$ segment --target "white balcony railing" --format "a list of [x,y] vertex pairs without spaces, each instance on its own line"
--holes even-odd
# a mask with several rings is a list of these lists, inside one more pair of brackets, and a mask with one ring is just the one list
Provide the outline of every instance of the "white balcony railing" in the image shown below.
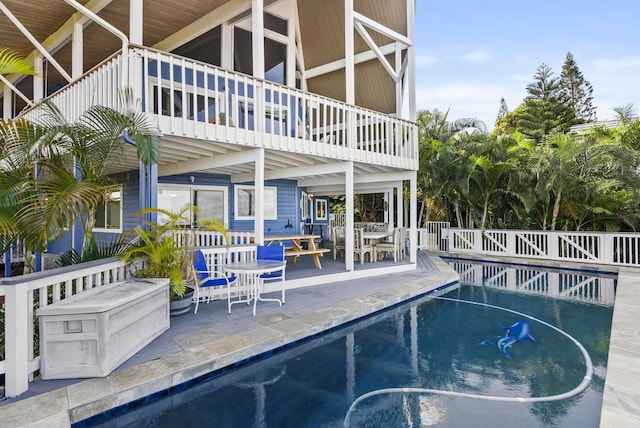
[[[121,108],[119,101],[124,82],[129,81],[134,94],[141,102],[142,110],[156,116],[160,134],[227,142],[238,144],[410,169],[418,168],[417,124],[400,118],[351,105],[335,100],[226,70],[201,62],[147,48],[130,48],[128,61],[123,61],[122,54],[116,54],[49,98],[60,110],[67,120],[74,121],[91,106],[97,104],[117,109]],[[32,108],[23,115],[31,120],[39,111]],[[128,72],[131,77],[123,80],[122,74]]]
[[553,231],[504,230],[449,229],[445,232],[448,237],[448,251],[455,253],[467,253],[502,256],[521,257],[550,260],[638,267],[640,263],[640,233],[575,232]]

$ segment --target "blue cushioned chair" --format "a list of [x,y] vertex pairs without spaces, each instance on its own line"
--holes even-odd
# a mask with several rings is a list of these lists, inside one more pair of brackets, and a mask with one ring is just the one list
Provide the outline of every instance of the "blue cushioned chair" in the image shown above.
[[[256,257],[259,260],[266,260],[285,261],[285,247],[281,245],[271,245],[267,246],[257,246]],[[268,273],[261,274],[257,276],[262,282],[269,281],[282,281],[282,303],[285,304],[285,289],[284,285],[285,277],[285,271],[284,270]]]
[[237,276],[231,276],[227,277],[223,272],[215,271],[210,271],[203,252],[199,250],[195,250],[193,254],[193,267],[195,286],[195,298],[196,304],[194,313],[197,313],[199,302],[206,299],[207,304],[210,300],[214,300],[226,297],[228,302],[228,312],[231,313],[231,285],[237,282]]

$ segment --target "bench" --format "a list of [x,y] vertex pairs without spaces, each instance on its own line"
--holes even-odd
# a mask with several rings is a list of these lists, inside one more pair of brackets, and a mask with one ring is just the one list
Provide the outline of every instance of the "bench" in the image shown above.
[[296,263],[297,257],[304,255],[311,255],[314,260],[314,264],[317,269],[321,269],[321,264],[319,258],[323,256],[323,252],[324,253],[330,252],[330,249],[326,248],[316,248],[312,249],[304,249],[300,250],[296,249],[286,249],[285,254],[286,257],[292,257],[291,263]]

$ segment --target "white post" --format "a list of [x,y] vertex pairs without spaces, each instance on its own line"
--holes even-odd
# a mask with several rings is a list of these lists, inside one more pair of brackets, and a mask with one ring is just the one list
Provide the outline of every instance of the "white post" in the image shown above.
[[345,267],[347,271],[354,271],[354,236],[353,232],[354,226],[354,186],[353,163],[348,161],[345,172],[345,200],[346,204],[345,229]]
[[36,55],[34,59],[34,69],[38,74],[33,77],[33,101],[38,102],[44,98],[44,88],[43,57],[40,55]]
[[264,149],[260,147],[255,163],[255,177],[254,181],[255,197],[254,227],[255,233],[255,240],[258,245],[263,245],[264,241],[264,166],[265,158]]
[[[344,4],[345,10],[345,77],[346,99],[346,103],[353,105],[355,104],[355,65],[354,54],[355,50],[354,45],[354,37],[353,0],[345,0]],[[354,126],[352,121],[350,126]]]
[[415,28],[415,0],[407,0],[407,37],[411,40],[412,44],[407,50],[408,59],[407,63],[408,83],[409,109],[409,120],[413,121],[417,118],[416,105],[416,96],[415,57],[415,50],[414,46],[415,42],[415,36],[414,32]]
[[83,26],[84,18],[79,14],[74,14],[75,19],[73,24],[72,41],[72,70],[71,77],[76,79],[83,75],[83,49],[84,45],[83,32]]
[[12,92],[9,86],[5,85],[3,85],[3,119],[7,119],[11,118],[12,114],[11,114],[13,109],[12,102]]
[[143,45],[143,0],[130,0],[129,25],[129,37],[130,43],[139,45]]
[[410,260],[413,264],[417,262],[417,190],[417,172],[414,173],[410,180],[410,205],[409,226],[410,228],[409,241],[410,249],[409,247]]
[[29,368],[29,326],[33,321],[29,319],[27,283],[6,286],[5,305],[5,393],[6,397],[16,397],[28,390]]

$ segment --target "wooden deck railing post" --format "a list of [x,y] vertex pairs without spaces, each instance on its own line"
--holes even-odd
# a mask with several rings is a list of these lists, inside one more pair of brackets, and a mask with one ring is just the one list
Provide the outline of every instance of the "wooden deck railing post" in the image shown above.
[[5,285],[6,292],[5,297],[5,396],[10,397],[15,397],[27,391],[29,382],[29,327],[32,322],[29,318],[28,283]]

